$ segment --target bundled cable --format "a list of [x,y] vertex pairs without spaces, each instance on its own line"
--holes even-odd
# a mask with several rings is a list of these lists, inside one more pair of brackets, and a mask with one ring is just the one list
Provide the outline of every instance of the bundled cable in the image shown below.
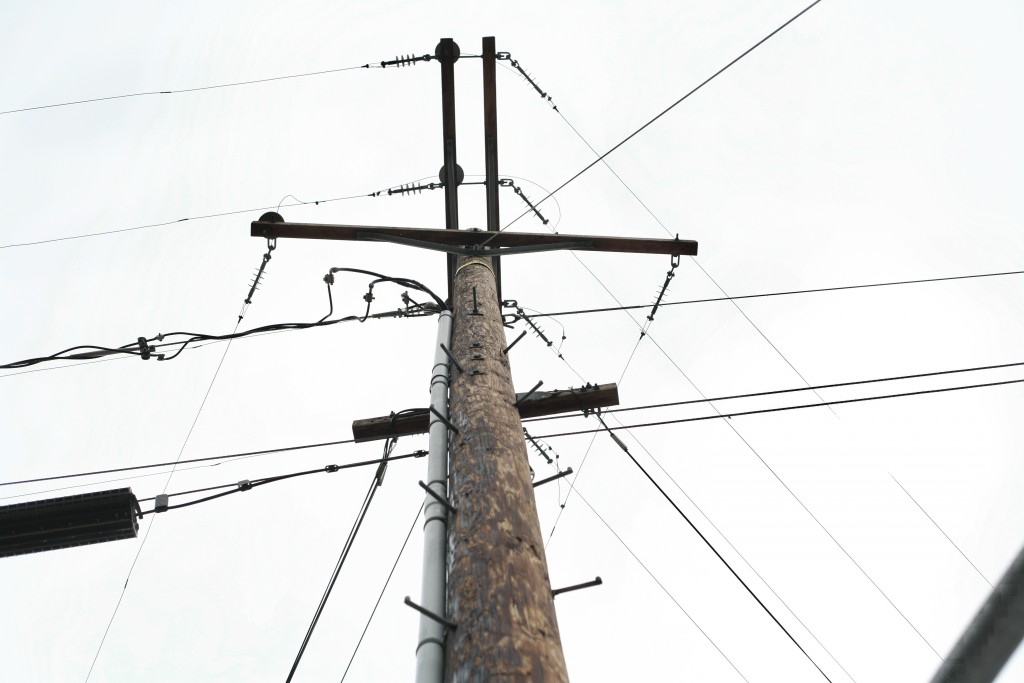
[[[159,360],[173,360],[192,343],[203,341],[224,341],[259,334],[289,330],[298,330],[332,325],[343,322],[357,321],[362,322],[371,317],[405,317],[406,311],[387,312],[370,316],[369,311],[373,285],[382,282],[389,282],[425,293],[434,299],[438,310],[446,310],[445,302],[426,286],[413,279],[386,276],[372,271],[350,268],[332,268],[326,277],[330,306],[327,316],[315,322],[301,323],[282,323],[267,325],[223,335],[215,335],[182,331],[158,334],[151,337],[140,337],[134,342],[114,348],[94,345],[82,345],[71,347],[53,354],[0,365],[0,369],[18,369],[45,362],[63,360],[84,360],[119,354],[138,356],[145,361],[154,356]],[[334,319],[328,319],[333,312],[333,304],[330,287],[334,281],[333,273],[350,272],[375,277],[370,286],[370,290],[364,297],[368,305],[363,316],[352,315]],[[414,309],[407,303],[410,315],[421,315],[427,312],[435,312],[418,303]],[[170,356],[158,352],[159,348],[178,347]]]

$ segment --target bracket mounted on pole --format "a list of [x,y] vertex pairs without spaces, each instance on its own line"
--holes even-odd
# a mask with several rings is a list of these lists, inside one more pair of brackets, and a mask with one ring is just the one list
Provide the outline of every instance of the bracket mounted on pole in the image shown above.
[[[550,391],[534,391],[531,395],[521,394],[517,395],[519,413],[521,418],[537,417],[614,406],[619,404],[617,384],[612,383],[573,389]],[[352,431],[354,439],[357,443],[428,432],[431,413],[427,408],[403,412],[391,419],[391,415],[352,421]]]
[[[252,237],[271,238],[323,239],[353,241],[386,241],[413,246],[444,251],[454,248],[455,253],[481,247],[486,242],[491,249],[484,251],[473,251],[474,255],[492,255],[534,252],[555,249],[645,254],[696,255],[698,244],[692,240],[612,237],[581,235],[437,229],[255,221],[250,224]],[[504,248],[514,248],[514,252],[503,252]]]

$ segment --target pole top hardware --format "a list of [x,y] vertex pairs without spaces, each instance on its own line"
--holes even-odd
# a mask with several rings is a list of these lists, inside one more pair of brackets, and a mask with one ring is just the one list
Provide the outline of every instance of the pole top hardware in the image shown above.
[[380,241],[434,250],[471,254],[473,246],[490,246],[490,255],[532,253],[559,249],[644,254],[697,255],[698,245],[694,240],[613,237],[586,235],[531,233],[505,231],[501,232],[379,226],[364,226],[281,222],[273,220],[251,222],[251,236],[266,238],[326,239],[352,241]]
[[454,40],[450,38],[443,38],[436,47],[434,57],[443,64],[456,62],[460,58],[461,54],[460,48]]
[[[464,172],[460,165],[455,164],[455,184],[459,185],[463,184],[465,176]],[[447,180],[446,167],[442,166],[439,171],[438,176],[439,180],[442,185],[447,185]]]

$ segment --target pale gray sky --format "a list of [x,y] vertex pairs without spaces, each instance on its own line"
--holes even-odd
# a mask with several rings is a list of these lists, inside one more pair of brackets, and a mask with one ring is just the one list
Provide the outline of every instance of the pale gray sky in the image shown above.
[[[607,159],[673,235],[700,241],[699,262],[731,295],[1015,270],[1024,266],[1022,42],[1024,11],[1018,3],[825,1]],[[436,62],[0,115],[5,208],[0,247],[252,208],[251,212],[109,235],[0,249],[0,363],[46,354],[77,344],[121,345],[162,331],[230,332],[266,244],[248,236],[249,222],[290,193],[304,201],[360,195],[435,175],[441,164],[439,78]],[[623,440],[834,681],[927,681],[970,619],[990,587],[892,479],[896,478],[992,583],[1024,544],[1021,387],[1012,386],[633,430]],[[471,55],[486,34],[530,70],[570,123],[599,151],[613,145],[802,8],[804,1],[711,3],[174,3],[5,3],[0,24],[1,110],[143,91],[173,90],[345,67],[433,51],[439,37],[452,37]],[[171,362],[123,360],[1,373],[0,400],[3,481],[349,438],[351,421],[427,404],[434,319],[373,321],[234,342],[182,452],[225,346],[189,350]],[[733,681],[761,681],[820,681],[821,677],[606,435],[550,439],[586,501],[553,483],[536,491],[545,536],[567,502],[546,550],[555,587],[603,576],[604,586],[558,597],[555,603],[572,680]],[[373,473],[360,470],[296,479],[141,521],[148,536],[89,681],[283,681]],[[1020,276],[747,300],[741,308],[812,385],[1024,360]],[[0,561],[0,656],[4,681],[84,681],[142,541],[119,542]],[[623,407],[700,397],[753,392],[802,386],[799,377],[729,303],[663,307],[620,382]],[[338,681],[422,499],[423,460],[393,464],[296,675],[296,681]],[[331,266],[368,268],[443,288],[444,257],[398,246],[281,241],[242,327],[317,320],[327,312],[322,277]],[[541,312],[616,305],[604,286],[626,305],[653,302],[669,264],[665,257],[555,253],[504,259],[504,295]],[[568,125],[517,76],[499,68],[500,167],[538,200],[594,158]],[[622,312],[564,317],[564,363],[533,335],[511,353],[518,387],[573,385],[618,380],[639,333]],[[0,504],[130,484],[139,498],[379,456],[380,443],[284,453],[110,483],[104,479],[2,488]],[[420,536],[414,533],[346,680],[407,681],[413,672],[417,616],[401,599],[419,594]],[[604,167],[597,166],[541,207],[559,232],[664,237],[665,231]],[[443,227],[443,196],[436,192],[281,208],[289,221]],[[483,170],[479,60],[458,62],[459,160],[468,175]],[[828,391],[832,400],[1017,378],[1021,372],[1003,371]],[[720,296],[703,272],[684,259],[666,300]],[[361,313],[365,280],[343,275],[334,289],[337,314]],[[706,407],[622,413],[625,424],[711,414]],[[484,226],[482,189],[462,190],[462,226]],[[749,410],[809,401],[800,395],[721,403],[720,410]],[[537,435],[595,427],[595,421],[576,417],[529,427]],[[399,307],[401,288],[376,287],[376,311]],[[507,190],[501,215],[508,221],[526,208]],[[828,535],[832,535],[914,626],[908,624]],[[425,437],[401,439],[396,454],[425,447]],[[541,231],[540,222],[524,217],[512,230]],[[1019,656],[1001,679],[1024,677]],[[559,322],[541,321],[544,331],[560,337]]]

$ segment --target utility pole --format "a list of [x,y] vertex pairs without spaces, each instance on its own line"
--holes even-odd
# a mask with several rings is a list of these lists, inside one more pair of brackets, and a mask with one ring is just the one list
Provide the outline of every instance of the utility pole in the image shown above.
[[[450,488],[453,503],[458,509],[449,529],[448,607],[451,620],[460,626],[447,639],[445,680],[451,682],[474,680],[568,681],[524,440],[509,363],[495,275],[497,257],[460,257],[456,270],[453,297],[455,320],[452,350],[464,370],[451,382],[449,419],[460,431],[450,442]],[[497,160],[497,129],[494,38],[483,38],[483,52],[486,192],[488,232],[499,232]]]
[[488,257],[461,257],[455,279],[453,353],[466,372],[456,375],[451,384],[450,420],[460,432],[450,440],[451,498],[458,511],[450,522],[448,604],[449,618],[459,626],[447,639],[446,681],[490,680],[567,681],[538,516],[530,478],[526,448],[515,400],[508,358],[502,351],[506,344],[492,266]]
[[[501,232],[498,207],[497,114],[495,87],[496,56],[494,38],[483,38],[483,53],[487,231],[458,230],[458,187],[464,176],[456,161],[454,66],[461,53],[452,39],[441,39],[433,56],[441,65],[444,166],[439,177],[445,189],[446,229],[432,229],[287,223],[278,214],[268,214],[250,225],[254,237],[383,241],[448,253],[448,310],[442,314],[431,386],[429,480],[426,485],[424,576],[422,606],[405,600],[423,614],[417,651],[417,683],[434,683],[441,680],[440,658],[443,653],[443,681],[455,683],[472,680],[539,681],[568,681],[520,417],[529,396],[517,397],[512,381],[501,311],[500,257],[559,249],[695,256],[698,247],[694,241]],[[617,403],[613,384],[565,391],[573,401],[535,401],[550,406],[548,414]],[[422,430],[419,417],[400,426],[395,419],[375,418],[352,424],[357,441]],[[446,570],[439,564],[438,533],[447,525],[447,594],[438,591]],[[448,439],[448,482],[439,451]],[[449,407],[435,405],[443,396],[443,384],[449,384]],[[452,328],[450,345],[441,346],[450,319]]]

